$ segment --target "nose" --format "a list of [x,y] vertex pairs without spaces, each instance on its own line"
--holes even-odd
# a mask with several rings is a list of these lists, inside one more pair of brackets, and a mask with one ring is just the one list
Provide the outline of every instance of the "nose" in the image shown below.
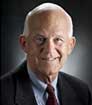
[[47,40],[47,41],[44,46],[43,52],[45,56],[50,57],[54,57],[52,56],[56,53],[55,49],[55,46],[53,40]]

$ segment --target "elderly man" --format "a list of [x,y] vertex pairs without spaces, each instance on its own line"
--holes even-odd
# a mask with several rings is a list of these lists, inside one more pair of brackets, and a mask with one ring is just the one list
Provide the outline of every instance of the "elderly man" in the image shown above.
[[49,3],[44,3],[34,9],[30,12],[28,14],[25,21],[24,29],[23,34],[20,35],[19,41],[22,48],[26,54],[26,61],[20,65],[21,66],[15,70],[17,71],[12,72],[7,75],[2,77],[1,85],[2,97],[1,102],[2,100],[2,105],[91,105],[91,95],[88,88],[86,84],[85,84],[79,80],[69,75],[62,72],[59,72],[62,68],[66,61],[68,56],[70,55],[75,45],[76,41],[75,37],[71,35],[73,35],[73,27],[72,20],[68,13],[62,8],[59,6],[55,4]]

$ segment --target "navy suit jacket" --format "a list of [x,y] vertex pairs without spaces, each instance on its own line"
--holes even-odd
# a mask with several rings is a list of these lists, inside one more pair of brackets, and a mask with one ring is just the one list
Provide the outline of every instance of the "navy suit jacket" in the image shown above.
[[[29,78],[27,71],[26,62],[24,62],[24,63],[20,65],[21,66],[17,68],[17,70],[7,74],[8,75],[6,75],[2,77],[1,78],[1,105],[37,105],[37,104],[32,88],[32,84],[30,79]],[[57,88],[58,86],[59,96],[60,105],[92,105],[91,101],[91,96],[88,86],[82,82],[78,79],[77,79],[74,77],[62,72],[59,73]]]

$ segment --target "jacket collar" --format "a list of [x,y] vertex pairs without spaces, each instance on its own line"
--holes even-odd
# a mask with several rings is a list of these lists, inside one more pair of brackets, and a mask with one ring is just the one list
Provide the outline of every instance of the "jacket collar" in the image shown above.
[[62,72],[60,73],[59,74],[58,82],[57,86],[58,84],[59,98],[61,105],[81,105],[78,99],[78,95],[77,97],[75,90],[76,91],[71,85],[71,83],[69,83],[69,82],[66,78],[67,76],[68,75]]
[[[17,70],[16,74],[15,75],[16,86],[14,87],[16,87],[15,92],[16,96],[15,94],[15,103],[19,105],[37,105],[36,101],[32,88],[31,83],[31,79],[30,81],[29,76],[27,70],[26,62],[24,62]],[[80,105],[80,104],[77,99],[78,97],[77,98],[76,93],[72,86],[71,86],[69,82],[66,78],[67,75],[64,73],[59,73],[58,81],[57,85],[58,87],[60,104],[63,105]]]
[[26,62],[24,62],[18,69],[15,75],[16,83],[16,89],[15,93],[16,91],[15,95],[16,93],[15,98],[15,103],[19,105],[37,105],[34,94],[32,88],[31,83],[31,79],[30,81],[29,76],[27,72]]

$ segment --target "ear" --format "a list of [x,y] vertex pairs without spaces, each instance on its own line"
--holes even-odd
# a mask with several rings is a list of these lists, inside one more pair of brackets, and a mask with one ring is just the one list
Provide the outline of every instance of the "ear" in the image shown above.
[[68,55],[70,55],[75,46],[76,42],[76,38],[75,37],[71,37],[70,39],[69,37],[69,46]]
[[21,46],[25,53],[27,53],[27,47],[28,49],[27,43],[27,39],[24,35],[20,35],[19,38],[19,42]]

